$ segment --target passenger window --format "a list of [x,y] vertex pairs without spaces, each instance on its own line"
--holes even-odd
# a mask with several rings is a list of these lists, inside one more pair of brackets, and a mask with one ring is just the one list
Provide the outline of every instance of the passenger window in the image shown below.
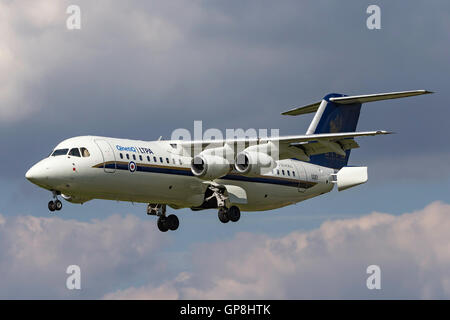
[[285,175],[285,171],[283,169],[282,171],[282,175]]
[[129,160],[130,159],[129,154],[126,154],[127,159]]
[[153,159],[156,164],[157,160],[157,159],[154,155]]
[[295,171],[292,172],[292,173],[295,178]]
[[288,169],[287,172],[288,176],[290,176],[290,171]]
[[281,174],[280,173],[279,169],[277,169],[277,175]]
[[133,160],[136,160],[136,157],[133,153]]
[[140,154],[139,157],[140,161],[142,161],[142,156]]
[[170,163],[169,158],[166,158],[166,161],[169,165]]
[[179,160],[179,165],[182,165],[182,163],[181,159],[177,159]]
[[78,148],[72,148],[69,153],[69,156],[81,157],[80,153]]
[[123,159],[123,155],[124,154],[120,153],[120,158]]
[[163,158],[161,157],[159,158],[161,163],[163,163]]
[[85,148],[83,147],[81,148],[80,149],[81,153],[83,157],[89,157],[90,155],[89,151]]
[[147,161],[150,162],[150,156],[147,156]]

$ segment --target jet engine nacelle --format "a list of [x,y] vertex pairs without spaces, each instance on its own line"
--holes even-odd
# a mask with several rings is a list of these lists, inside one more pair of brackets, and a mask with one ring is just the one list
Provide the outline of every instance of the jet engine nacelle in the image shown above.
[[240,153],[236,156],[235,169],[239,172],[246,175],[252,175],[254,176],[269,173],[276,165],[275,161],[272,157],[267,154],[262,152],[258,152],[244,151]]
[[231,166],[229,161],[221,156],[217,156],[208,154],[199,154],[192,159],[191,166],[191,170],[193,174],[199,178],[206,180],[213,180],[221,177],[227,174],[231,170]]

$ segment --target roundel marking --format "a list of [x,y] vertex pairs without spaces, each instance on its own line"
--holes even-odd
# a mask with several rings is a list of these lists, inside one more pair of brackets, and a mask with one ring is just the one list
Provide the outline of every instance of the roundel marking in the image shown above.
[[135,172],[136,170],[136,166],[135,162],[131,161],[130,161],[128,165],[128,168],[130,172]]

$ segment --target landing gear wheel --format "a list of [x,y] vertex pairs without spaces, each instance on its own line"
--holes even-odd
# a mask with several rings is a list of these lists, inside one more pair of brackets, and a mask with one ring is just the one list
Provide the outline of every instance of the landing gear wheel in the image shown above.
[[56,211],[57,210],[58,211],[62,209],[62,202],[60,200],[56,200],[54,203]]
[[54,212],[56,209],[56,205],[54,201],[50,201],[48,204],[48,209],[52,212]]
[[169,229],[167,221],[167,218],[163,217],[159,217],[157,223],[158,229],[162,232],[167,232]]
[[219,209],[218,213],[218,217],[220,221],[220,222],[225,223],[229,222],[230,219],[227,213],[227,210],[225,209]]
[[166,220],[166,223],[169,229],[173,231],[177,230],[179,226],[179,220],[177,216],[173,214],[172,214],[168,216]]
[[229,218],[232,222],[237,222],[240,218],[240,210],[239,208],[235,206],[232,206],[228,209],[227,214]]

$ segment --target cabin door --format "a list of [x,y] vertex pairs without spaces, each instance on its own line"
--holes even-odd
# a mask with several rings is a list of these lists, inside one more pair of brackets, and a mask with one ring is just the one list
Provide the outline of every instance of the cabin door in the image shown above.
[[99,148],[102,154],[103,158],[103,163],[104,171],[108,173],[114,173],[116,169],[116,163],[115,156],[113,150],[111,146],[106,140],[100,139],[96,139],[95,142]]

